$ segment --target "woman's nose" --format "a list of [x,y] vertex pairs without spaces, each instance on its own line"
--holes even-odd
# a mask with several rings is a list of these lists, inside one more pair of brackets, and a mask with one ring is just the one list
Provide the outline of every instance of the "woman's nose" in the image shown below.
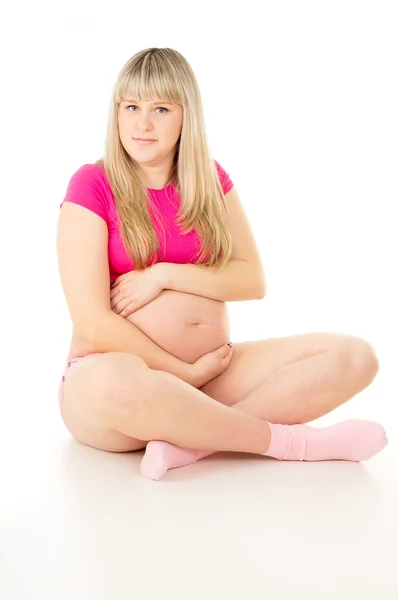
[[146,113],[141,113],[141,114],[138,119],[138,124],[142,129],[146,129],[151,128],[151,119],[150,114]]

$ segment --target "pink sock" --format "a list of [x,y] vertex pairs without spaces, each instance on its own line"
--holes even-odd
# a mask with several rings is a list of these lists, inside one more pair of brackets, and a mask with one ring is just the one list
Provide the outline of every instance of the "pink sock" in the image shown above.
[[376,422],[361,420],[349,420],[324,428],[313,428],[303,424],[291,425],[269,424],[271,431],[271,444],[265,455],[273,457],[279,460],[310,461],[337,460],[360,461],[367,460],[382,450],[388,442],[384,428]]
[[201,459],[214,453],[214,451],[189,449],[180,447],[167,442],[154,440],[149,442],[146,447],[146,451],[141,463],[141,474],[151,479],[157,480],[161,479],[167,470],[192,464]]
[[[265,455],[281,460],[306,461],[340,460],[357,461],[367,460],[382,450],[388,442],[384,428],[376,422],[360,420],[349,420],[324,428],[315,428],[305,425],[284,425],[267,423],[271,430],[271,444]],[[162,441],[150,441],[147,445],[145,454],[141,463],[141,474],[153,480],[161,479],[167,470],[192,464],[201,459],[214,453],[214,451],[187,449]]]

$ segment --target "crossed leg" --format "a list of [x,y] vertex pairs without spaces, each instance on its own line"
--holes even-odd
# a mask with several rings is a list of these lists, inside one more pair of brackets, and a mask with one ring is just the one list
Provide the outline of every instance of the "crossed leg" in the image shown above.
[[[286,425],[302,424],[316,419],[330,412],[369,386],[378,372],[379,364],[373,348],[365,340],[351,336],[331,333],[311,333],[302,335],[240,343],[236,344],[230,364],[226,371],[202,387],[201,391],[221,403],[271,423]],[[184,449],[160,441],[151,441],[148,445],[141,467],[141,472],[148,477],[159,479],[167,469],[190,464],[213,453],[209,451]]]
[[203,386],[200,390],[224,405],[238,407],[248,413],[272,423],[289,424],[306,423],[316,419],[330,412],[350,399],[369,386],[378,372],[379,364],[374,350],[370,344],[363,339],[348,335],[331,333],[309,333],[286,337],[239,343],[234,345],[234,352],[228,369],[219,376]]

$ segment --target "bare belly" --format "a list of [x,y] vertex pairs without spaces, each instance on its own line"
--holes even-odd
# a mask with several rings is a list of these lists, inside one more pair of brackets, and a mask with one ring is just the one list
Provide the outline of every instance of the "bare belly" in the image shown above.
[[[226,303],[194,295],[170,290],[163,290],[158,297],[126,318],[165,351],[188,363],[193,363],[201,356],[219,347],[229,341],[229,319]],[[77,331],[73,328],[71,344],[68,355],[68,359],[78,356],[83,356],[100,350],[77,335]]]

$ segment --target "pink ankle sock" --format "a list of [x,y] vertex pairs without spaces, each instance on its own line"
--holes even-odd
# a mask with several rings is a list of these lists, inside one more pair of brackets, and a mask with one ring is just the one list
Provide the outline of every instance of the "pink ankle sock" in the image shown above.
[[154,440],[147,443],[145,454],[142,460],[140,469],[142,475],[151,479],[157,480],[161,479],[167,470],[192,464],[201,459],[214,453],[216,451],[199,450],[184,448],[166,442]]
[[[323,428],[315,428],[305,425],[284,425],[267,423],[271,430],[271,444],[265,455],[281,460],[306,461],[340,460],[357,461],[367,460],[382,450],[388,442],[384,428],[376,422],[360,420],[348,420],[337,424]],[[147,443],[146,451],[141,463],[141,473],[146,477],[156,480],[161,479],[167,470],[192,464],[201,459],[214,453],[214,451],[187,449],[162,441],[151,441]]]
[[292,425],[269,424],[271,431],[271,444],[265,455],[273,457],[279,460],[310,461],[337,460],[360,461],[367,460],[382,450],[388,442],[384,428],[376,422],[361,420],[349,420],[324,428],[313,428],[302,424]]

